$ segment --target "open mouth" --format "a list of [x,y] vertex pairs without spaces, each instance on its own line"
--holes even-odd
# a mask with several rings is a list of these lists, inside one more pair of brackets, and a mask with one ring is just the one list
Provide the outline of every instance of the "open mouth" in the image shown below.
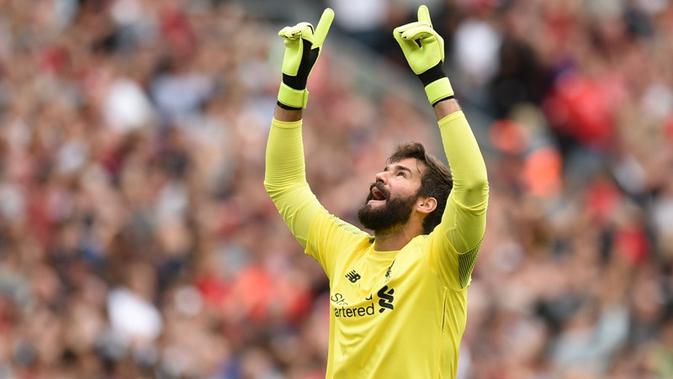
[[386,190],[381,183],[375,183],[370,186],[370,192],[367,198],[367,204],[375,202],[384,202],[388,199],[388,194]]

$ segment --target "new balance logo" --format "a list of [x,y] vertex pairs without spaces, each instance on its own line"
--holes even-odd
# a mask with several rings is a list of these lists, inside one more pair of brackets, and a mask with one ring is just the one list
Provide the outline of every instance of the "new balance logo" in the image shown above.
[[380,298],[378,303],[381,308],[379,308],[379,313],[383,313],[387,309],[394,310],[393,304],[394,298],[393,293],[394,295],[394,289],[390,288],[386,285],[377,292],[377,296]]
[[355,270],[351,270],[353,271],[348,272],[345,277],[352,283],[354,283],[358,281],[361,277]]

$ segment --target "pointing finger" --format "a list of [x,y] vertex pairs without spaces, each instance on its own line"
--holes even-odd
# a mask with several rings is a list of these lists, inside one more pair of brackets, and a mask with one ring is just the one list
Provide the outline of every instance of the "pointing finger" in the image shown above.
[[323,43],[327,35],[331,25],[334,18],[334,11],[330,8],[326,8],[323,13],[317,25],[314,34],[313,46],[322,46]]
[[428,7],[425,5],[421,5],[418,9],[418,21],[426,23],[432,26],[432,22],[430,16]]

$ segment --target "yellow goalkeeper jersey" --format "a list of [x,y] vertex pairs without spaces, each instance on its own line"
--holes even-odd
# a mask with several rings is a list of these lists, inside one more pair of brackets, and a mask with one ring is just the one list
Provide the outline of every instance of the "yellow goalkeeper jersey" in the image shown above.
[[485,167],[480,151],[463,113],[457,111],[439,121],[443,144],[451,168],[454,183],[441,223],[428,235],[418,235],[399,251],[375,251],[372,236],[330,214],[323,208],[310,190],[305,178],[303,150],[301,136],[301,122],[272,121],[267,149],[265,187],[291,231],[309,255],[315,258],[323,268],[330,281],[330,324],[327,378],[454,378],[456,374],[459,346],[466,322],[466,297],[471,273],[484,231],[488,192]]

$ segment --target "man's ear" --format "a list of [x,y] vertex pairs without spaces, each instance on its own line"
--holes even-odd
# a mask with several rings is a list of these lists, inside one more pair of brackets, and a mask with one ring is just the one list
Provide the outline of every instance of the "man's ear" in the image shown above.
[[422,213],[427,214],[428,214],[434,211],[437,207],[437,202],[436,198],[430,196],[428,197],[419,197],[417,201],[415,206],[416,210]]

